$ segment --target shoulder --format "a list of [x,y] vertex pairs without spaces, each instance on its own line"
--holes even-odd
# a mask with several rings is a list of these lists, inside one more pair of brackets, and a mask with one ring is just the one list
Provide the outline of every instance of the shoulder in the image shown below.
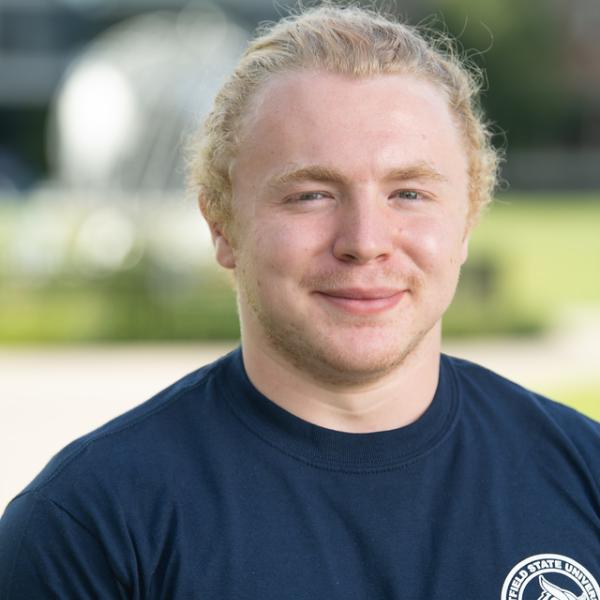
[[[154,549],[167,545],[174,534],[173,516],[192,499],[200,507],[210,487],[205,474],[227,442],[229,412],[221,398],[225,381],[235,357],[234,353],[189,374],[144,403],[71,443],[57,454],[34,480],[8,506],[0,522],[0,586],[33,586],[30,565],[39,574],[46,574],[49,554],[53,567],[98,576],[96,597],[116,597],[116,593],[106,591],[103,587],[107,581],[134,582],[141,560],[155,565]],[[85,597],[89,590],[82,592],[77,588],[69,597]],[[80,585],[76,577],[69,577],[69,586]],[[18,597],[40,597],[37,593],[23,593]],[[3,580],[3,569],[10,580]],[[63,591],[54,594],[63,597]]]
[[596,432],[600,431],[600,423],[582,414],[576,410],[525,387],[487,368],[464,359],[449,356],[445,356],[455,375],[458,383],[462,391],[483,401],[493,402],[498,408],[505,409],[515,408],[525,410],[531,410],[545,414],[562,422],[568,427],[578,425]]
[[521,447],[554,448],[577,457],[594,469],[600,483],[600,423],[570,407],[539,394],[484,367],[465,360],[453,357],[445,357],[455,376],[461,398],[463,414],[472,421],[476,421],[480,427],[488,426],[501,434],[506,442]]
[[177,456],[182,447],[181,441],[190,435],[202,435],[203,428],[208,428],[211,412],[216,402],[219,386],[215,383],[232,356],[228,355],[213,363],[188,374],[145,402],[115,418],[93,431],[73,441],[52,458],[42,471],[22,493],[33,491],[52,495],[76,480],[80,483],[94,477],[96,485],[104,478],[114,482],[120,474],[129,476],[145,468],[148,472],[168,466]]

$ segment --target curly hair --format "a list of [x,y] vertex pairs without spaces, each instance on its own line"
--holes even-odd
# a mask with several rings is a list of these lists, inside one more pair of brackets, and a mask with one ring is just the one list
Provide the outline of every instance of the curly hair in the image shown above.
[[191,146],[188,174],[191,187],[201,191],[205,215],[209,221],[227,226],[233,218],[231,203],[231,166],[239,145],[242,120],[254,95],[268,79],[280,74],[304,70],[319,70],[362,79],[384,74],[408,74],[420,77],[439,87],[445,94],[467,148],[469,187],[469,218],[472,224],[492,198],[496,184],[500,155],[491,142],[491,128],[485,120],[479,101],[482,79],[481,72],[461,57],[453,42],[445,35],[420,32],[418,28],[394,20],[372,10],[352,6],[342,7],[325,3],[260,28],[243,55],[237,67],[216,96],[213,109]]

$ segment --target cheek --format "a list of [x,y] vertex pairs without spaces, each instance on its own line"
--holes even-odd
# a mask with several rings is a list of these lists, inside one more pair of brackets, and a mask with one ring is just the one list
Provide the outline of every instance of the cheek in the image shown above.
[[245,277],[251,279],[248,284],[261,290],[273,299],[285,288],[285,279],[295,279],[303,272],[309,262],[305,244],[303,247],[297,228],[277,224],[263,223],[247,232],[245,242],[240,248],[240,258],[244,268]]
[[420,270],[426,273],[446,273],[450,276],[459,269],[464,259],[464,249],[462,229],[453,223],[451,219],[445,220],[441,219],[437,220],[423,219],[412,224],[405,234],[404,243],[407,252]]
[[309,224],[298,222],[292,224],[276,222],[274,223],[266,223],[255,230],[254,235],[257,258],[272,269],[284,272],[292,272],[305,269],[322,248],[324,236],[320,235],[318,228]]

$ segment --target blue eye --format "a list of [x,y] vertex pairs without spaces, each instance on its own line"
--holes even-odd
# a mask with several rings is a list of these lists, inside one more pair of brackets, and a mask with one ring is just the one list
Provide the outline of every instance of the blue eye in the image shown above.
[[322,199],[328,196],[322,192],[304,192],[295,195],[290,198],[290,201],[295,202],[306,202],[318,200]]
[[419,192],[412,190],[400,190],[396,192],[395,191],[394,196],[404,199],[409,200],[418,200],[422,198],[422,196]]

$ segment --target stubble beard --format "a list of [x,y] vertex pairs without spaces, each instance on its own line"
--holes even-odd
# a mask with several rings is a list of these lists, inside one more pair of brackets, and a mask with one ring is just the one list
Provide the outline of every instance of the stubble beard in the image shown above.
[[286,326],[263,318],[264,314],[256,313],[272,349],[285,359],[297,369],[310,376],[313,380],[329,386],[340,387],[352,387],[374,383],[402,366],[410,355],[414,352],[430,329],[424,329],[417,332],[408,343],[374,363],[362,364],[358,365],[356,361],[349,360],[344,354],[332,348],[328,349],[321,338],[318,343],[308,337],[302,329],[291,325]]
[[[295,322],[265,310],[258,298],[258,293],[243,276],[238,281],[238,303],[244,303],[252,313],[249,317],[256,320],[264,341],[275,354],[315,381],[328,386],[343,387],[352,387],[374,383],[402,366],[418,347],[435,325],[435,321],[414,331],[407,332],[406,327],[397,335],[404,335],[406,339],[397,343],[384,355],[375,360],[356,359],[360,352],[353,353],[352,347],[343,352],[332,344],[327,334],[317,331],[308,324]],[[375,317],[362,318],[348,317],[348,322],[330,323],[330,327],[324,327],[324,331],[335,331],[335,326],[358,328],[386,327],[385,323],[377,325]],[[418,290],[420,281],[413,279],[411,283],[411,294]],[[305,289],[320,289],[313,280]],[[326,280],[331,284],[331,277]],[[395,327],[392,323],[387,327]]]

